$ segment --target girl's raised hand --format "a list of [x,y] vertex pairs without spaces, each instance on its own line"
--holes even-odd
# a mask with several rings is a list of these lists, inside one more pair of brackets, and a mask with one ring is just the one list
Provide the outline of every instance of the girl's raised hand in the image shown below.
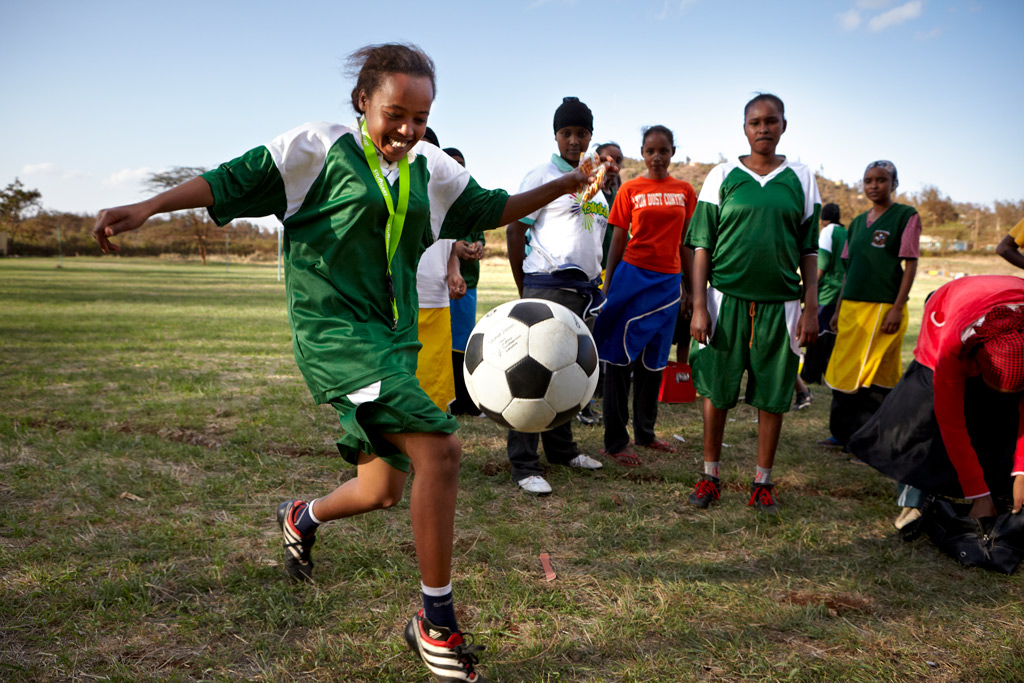
[[121,233],[137,229],[151,216],[150,212],[140,203],[128,205],[101,210],[98,215],[93,230],[93,234],[103,253],[118,252],[119,247],[109,241],[109,238]]

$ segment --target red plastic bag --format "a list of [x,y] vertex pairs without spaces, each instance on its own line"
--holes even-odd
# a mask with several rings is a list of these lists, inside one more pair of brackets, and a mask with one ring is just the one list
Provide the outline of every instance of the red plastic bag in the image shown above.
[[667,403],[686,403],[693,402],[696,398],[696,392],[692,381],[690,365],[681,362],[669,361],[662,375],[662,382],[658,400]]

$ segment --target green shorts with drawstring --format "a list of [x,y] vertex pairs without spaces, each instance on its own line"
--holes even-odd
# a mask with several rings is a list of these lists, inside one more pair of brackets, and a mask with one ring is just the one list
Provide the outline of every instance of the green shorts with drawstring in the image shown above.
[[692,357],[694,386],[701,395],[709,399],[714,407],[725,411],[737,405],[743,374],[747,374],[745,399],[748,404],[770,413],[786,413],[790,408],[799,361],[791,346],[790,339],[793,333],[787,321],[786,302],[753,302],[732,297],[723,292],[716,319],[712,321],[714,331],[709,344]]
[[410,459],[381,435],[403,433],[429,433],[452,434],[459,428],[459,423],[454,417],[440,410],[425,393],[414,375],[399,372],[351,394],[332,399],[330,403],[338,412],[340,423],[345,433],[337,443],[338,451],[347,462],[357,465],[360,452],[375,455],[391,466],[403,472],[409,472]]

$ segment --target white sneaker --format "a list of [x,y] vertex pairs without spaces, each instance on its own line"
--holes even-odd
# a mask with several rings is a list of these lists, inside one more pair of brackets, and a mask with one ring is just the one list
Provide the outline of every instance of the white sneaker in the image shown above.
[[587,455],[580,453],[566,464],[569,466],[575,468],[590,470],[595,470],[603,467],[603,463]]
[[520,488],[529,493],[537,495],[551,494],[552,488],[542,476],[534,475],[520,480],[517,482]]
[[917,508],[903,507],[900,514],[893,523],[893,526],[898,530],[903,530],[903,529],[917,520],[922,516],[921,510]]

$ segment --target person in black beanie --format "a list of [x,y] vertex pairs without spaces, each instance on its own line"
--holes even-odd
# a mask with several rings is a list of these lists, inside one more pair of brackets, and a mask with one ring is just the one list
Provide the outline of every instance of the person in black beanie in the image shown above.
[[[564,305],[590,324],[598,306],[604,301],[600,288],[602,248],[609,208],[602,194],[582,203],[578,194],[565,195],[507,227],[508,256],[520,297],[545,299]],[[508,431],[507,450],[513,479],[525,492],[537,495],[549,494],[552,489],[544,477],[537,449],[542,442],[548,463],[590,470],[602,467],[602,462],[580,452],[573,438],[571,422],[539,435]],[[527,190],[573,171],[589,148],[593,132],[593,115],[588,106],[575,97],[565,97],[553,116],[553,128],[558,150],[549,161],[529,172],[520,187]],[[527,229],[531,236],[529,256],[525,252]]]

